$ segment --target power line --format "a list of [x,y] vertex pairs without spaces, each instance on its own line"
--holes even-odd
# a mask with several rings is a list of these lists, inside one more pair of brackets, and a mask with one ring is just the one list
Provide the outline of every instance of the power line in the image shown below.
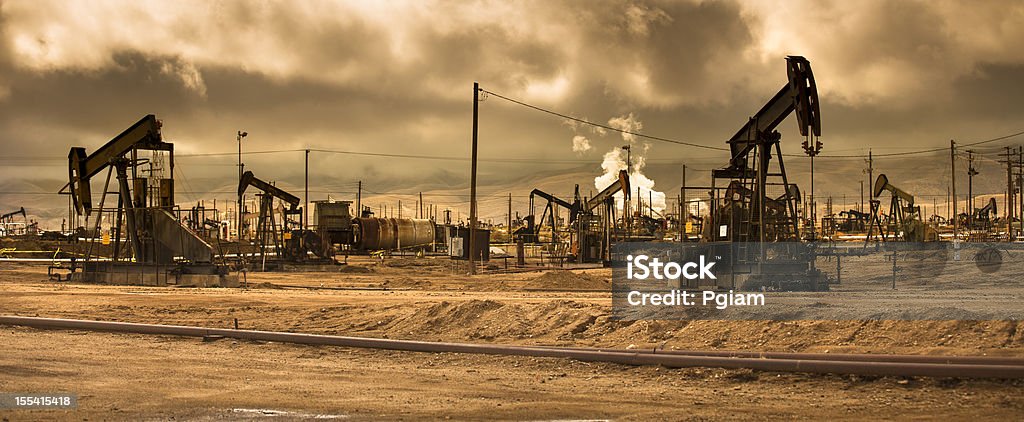
[[[922,150],[902,152],[874,154],[874,157],[887,157],[913,155],[928,153],[943,152],[948,151],[948,147],[943,147],[939,148],[935,148]],[[1015,137],[1022,135],[1024,135],[1024,130],[1016,133],[970,143],[965,143],[957,146],[968,147],[990,143]],[[820,155],[817,157],[838,158],[863,158],[863,155]]]
[[[438,160],[445,161],[470,161],[469,157],[430,155],[382,153],[318,148],[309,148],[309,151],[322,153],[377,157]],[[503,163],[501,162],[524,163],[582,164],[590,164],[596,162],[592,160],[555,160],[539,158],[527,158],[481,158],[477,161]],[[205,157],[228,156],[237,156],[238,152],[217,152],[215,153],[177,154],[176,157]],[[241,155],[269,154],[297,152],[303,152],[307,149],[274,150],[250,151],[243,151]]]
[[729,148],[719,147],[715,147],[661,137],[643,134],[593,122],[530,104],[501,95],[482,88],[479,90],[485,93],[525,107],[580,123],[593,126],[612,131],[658,141],[718,151],[729,151]]
[[[715,147],[638,133],[608,126],[558,112],[504,96],[480,87],[480,91],[519,105],[542,112],[580,123],[602,128],[608,130],[659,141],[718,151],[730,151],[730,149],[722,147]],[[921,150],[889,153],[874,154],[875,157],[888,157],[903,156],[946,151],[946,147]],[[1024,131],[976,142],[964,144],[964,146],[974,146],[1003,140],[1022,135]],[[823,158],[863,158],[863,155],[817,155]],[[782,154],[788,157],[801,157],[803,154]]]

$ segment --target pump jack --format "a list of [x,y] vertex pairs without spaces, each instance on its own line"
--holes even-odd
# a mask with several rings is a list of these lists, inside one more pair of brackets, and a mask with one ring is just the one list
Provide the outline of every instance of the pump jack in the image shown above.
[[[551,227],[552,233],[551,243],[553,251],[557,250],[558,240],[557,221],[555,217],[558,206],[568,211],[568,224],[570,228],[568,257],[578,263],[601,262],[610,263],[611,255],[611,246],[615,223],[615,195],[620,192],[628,199],[631,191],[628,174],[621,169],[616,180],[593,197],[588,199],[580,196],[579,185],[575,186],[573,203],[535,188],[530,195],[530,210],[535,211],[535,196],[548,200],[538,221],[534,212],[524,218],[527,224],[526,229],[516,231],[517,235],[525,241],[537,241],[542,227],[546,224]],[[605,209],[599,210],[603,204]]]
[[839,212],[841,219],[838,225],[840,231],[847,232],[855,232],[864,230],[866,222],[869,220],[869,214],[861,212],[855,209],[853,209]]
[[[885,174],[879,174],[873,188],[873,198],[870,202],[871,209],[866,242],[871,242],[876,227],[884,242],[892,230],[893,237],[898,237],[905,241],[912,242],[920,242],[937,240],[937,232],[922,222],[920,206],[915,205],[914,196],[892,185]],[[891,196],[888,224],[883,227],[879,217],[880,209],[880,203],[878,199],[884,191],[890,192]]]
[[[0,216],[0,230],[1,228],[4,235],[17,234],[24,232],[27,232],[30,226],[25,210],[22,206],[19,210],[7,213]],[[14,221],[14,217],[20,215],[21,215],[25,222],[23,229],[17,229]]]
[[[260,190],[260,207],[257,225],[256,241],[260,252],[261,270],[266,270],[268,253],[272,246],[274,251],[286,261],[294,263],[308,260],[308,252],[312,252],[321,259],[328,260],[329,256],[324,251],[320,236],[316,233],[302,228],[290,228],[289,226],[302,225],[296,220],[291,220],[288,216],[298,216],[300,220],[303,211],[300,198],[272,184],[255,177],[251,171],[245,171],[238,187],[238,194],[243,195],[249,186]],[[280,200],[289,207],[282,211],[283,220],[279,226],[274,218],[273,205],[274,197]]]
[[[793,197],[790,183],[786,174],[780,143],[781,135],[774,129],[792,113],[796,114],[800,133],[804,136],[820,136],[820,114],[817,92],[809,61],[799,56],[788,56],[787,62],[788,83],[735,133],[729,141],[731,156],[728,167],[712,171],[712,188],[716,179],[729,179],[731,189],[734,182],[740,184],[749,194],[742,198],[727,198],[738,202],[737,206],[747,211],[741,216],[720,216],[717,208],[712,210],[712,228],[717,232],[712,240],[727,240],[745,242],[763,242],[777,240],[798,240],[799,232],[796,203],[797,197]],[[773,201],[784,205],[784,213],[775,219],[768,215],[774,206]],[[778,160],[779,173],[769,173],[769,167],[773,148]],[[773,200],[768,195],[769,186],[781,186],[781,196]],[[769,176],[781,177],[781,183],[768,181]],[[726,226],[724,233],[720,230],[722,225]]]
[[[173,176],[173,143],[164,142],[161,132],[162,123],[153,115],[149,114],[91,154],[87,154],[84,147],[72,147],[69,153],[69,183],[61,189],[61,193],[70,195],[76,211],[88,219],[94,212],[90,179],[104,170],[108,172],[94,229],[100,229],[101,215],[111,210],[103,208],[111,173],[116,173],[118,202],[115,215],[113,255],[109,261],[93,260],[91,253],[95,240],[90,241],[89,251],[82,266],[82,273],[77,275],[82,281],[149,285],[184,284],[205,286],[234,284],[238,281],[228,277],[226,267],[214,262],[214,249],[185,225],[172,213],[174,206],[173,178],[158,178],[158,198],[150,198],[149,178],[137,176],[135,167],[148,163],[149,159],[137,157],[140,151],[167,152]],[[120,242],[122,222],[126,225],[130,257],[121,260]]]
[[987,231],[992,228],[993,218],[997,212],[997,203],[994,197],[990,199],[983,208],[974,208],[972,213],[959,213],[958,220],[961,227],[966,227],[972,230]]
[[[554,248],[557,243],[557,221],[555,215],[559,206],[569,211],[570,218],[574,218],[579,204],[572,204],[551,194],[535,188],[530,194],[530,205],[531,215],[527,217],[527,223],[533,225],[532,230],[529,230],[529,239],[523,239],[527,241],[539,242],[539,235],[542,228],[547,221],[551,230],[551,243]],[[540,218],[536,220],[535,213],[535,196],[548,200]]]
[[[614,195],[621,191],[627,200],[631,191],[628,173],[624,170],[620,170],[617,180],[590,199],[581,199],[577,186],[575,197],[576,216],[571,219],[575,222],[576,240],[573,244],[572,251],[578,263],[602,261],[610,264],[612,235],[615,222],[615,204]],[[604,209],[599,218],[594,212],[603,204]]]
[[20,209],[15,211],[4,214],[0,217],[0,222],[7,223],[12,222],[14,217],[20,214],[24,220],[25,218],[27,224],[27,215],[24,208],[22,206]]
[[[813,74],[808,60],[800,56],[787,56],[787,83],[728,140],[731,156],[727,167],[713,170],[711,184],[712,208],[704,229],[704,239],[711,242],[717,253],[730,256],[731,277],[718,277],[719,288],[770,288],[800,290],[806,289],[815,290],[827,289],[827,283],[818,282],[825,276],[813,266],[816,254],[812,247],[798,243],[801,237],[797,209],[799,191],[787,176],[780,145],[781,134],[774,129],[791,114],[796,114],[800,134],[808,138],[820,136],[821,130],[819,102]],[[729,180],[725,198],[720,198],[716,180]],[[770,170],[773,151],[778,161],[777,171]],[[737,275],[742,279],[742,285],[737,285]],[[773,183],[768,177],[778,178]],[[768,242],[785,242],[772,245]]]

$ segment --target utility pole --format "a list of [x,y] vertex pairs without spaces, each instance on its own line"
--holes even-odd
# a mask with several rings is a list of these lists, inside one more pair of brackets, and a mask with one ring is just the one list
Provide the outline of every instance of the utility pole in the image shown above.
[[469,270],[470,275],[476,274],[476,237],[477,215],[477,204],[476,200],[477,188],[477,161],[478,139],[478,124],[479,86],[478,82],[474,82],[473,87],[473,111],[472,134],[471,171],[470,202],[469,252]]
[[950,189],[948,185],[947,184],[946,201],[946,214],[947,220],[951,215],[951,211],[950,213],[951,206]]
[[866,162],[867,162],[868,166],[866,170],[868,177],[868,189],[871,190],[873,186],[874,181],[873,176],[873,154],[871,149],[869,149],[869,156]]
[[422,192],[419,192],[419,199],[417,204],[418,210],[418,218],[423,219],[424,208]]
[[958,227],[957,208],[956,185],[955,146],[955,141],[950,139],[951,178],[952,213],[951,217],[953,221],[953,238],[955,243],[958,239]]
[[1012,224],[1015,209],[1012,174],[1012,156],[1010,147],[1007,145],[1005,156],[1006,156],[1007,174],[1007,192],[1004,203],[1006,210],[1006,231],[1008,240],[1012,240]]
[[[874,181],[873,176],[873,154],[871,149],[869,147],[869,156],[866,161],[868,166],[866,170],[868,177],[867,185],[868,191],[872,193],[872,199],[873,197],[873,185]],[[864,204],[863,193],[862,194],[862,208]],[[862,186],[862,192],[863,192],[863,185]],[[868,212],[871,212],[870,208]],[[869,218],[869,224],[870,222],[870,217]]]
[[512,243],[512,194],[510,191],[508,198],[508,216],[507,221],[508,243]]
[[1020,197],[1019,204],[1019,212],[1018,216],[1020,217],[1022,231],[1024,231],[1024,147],[1018,147],[1018,172],[1017,183]]
[[357,185],[356,210],[355,217],[362,217],[361,196],[361,180],[359,180]]
[[303,216],[302,229],[304,230],[308,228],[308,212],[309,202],[308,197],[309,165],[309,159],[310,149],[305,149],[305,170],[304,193]]
[[[238,242],[243,238],[242,234],[243,218],[242,214],[243,206],[243,196],[240,192],[238,196],[237,225],[236,233]],[[246,137],[248,132],[239,131],[237,132],[238,152],[238,184],[241,185],[243,174],[243,164],[241,160],[241,142],[242,138]]]
[[[628,198],[630,196],[628,192],[624,192],[623,201],[623,220],[627,227],[627,233],[631,233],[631,228],[632,216],[630,202]],[[631,145],[625,145],[620,148],[627,152],[626,168],[627,176],[628,177],[630,173],[631,161]],[[640,199],[638,196],[638,202]]]
[[968,174],[969,178],[968,191],[968,197],[967,208],[968,220],[970,224],[969,229],[973,228],[974,219],[975,201],[973,194],[973,176],[979,174],[973,165],[974,157],[974,150],[967,150],[968,156]]
[[863,213],[864,205],[864,182],[862,179],[860,182],[860,201],[858,209],[859,212]]
[[682,164],[682,178],[680,191],[679,212],[680,219],[679,220],[680,227],[679,229],[681,242],[686,242],[687,240],[686,225],[689,221],[688,205],[686,199],[686,165]]

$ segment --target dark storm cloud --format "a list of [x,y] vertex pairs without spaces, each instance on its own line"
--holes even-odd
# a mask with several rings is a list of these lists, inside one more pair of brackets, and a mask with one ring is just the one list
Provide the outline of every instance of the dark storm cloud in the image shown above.
[[[634,112],[650,134],[719,146],[786,81],[784,56],[805,55],[812,61],[821,94],[826,151],[879,151],[942,145],[950,139],[980,139],[1021,130],[1024,99],[1024,6],[1018,2],[969,3],[898,1],[832,2],[743,2],[610,0],[599,2],[437,2],[59,1],[7,1],[0,4],[0,144],[8,154],[51,162],[0,159],[0,176],[27,179],[61,179],[62,159],[71,145],[98,146],[146,113],[157,113],[180,153],[233,152],[235,131],[248,130],[245,150],[313,148],[467,157],[469,150],[472,81],[479,81],[487,89],[599,122]],[[566,166],[594,174],[576,180],[584,186],[600,173],[601,155],[623,143],[620,135],[569,127],[560,120],[492,97],[481,103],[481,155],[487,157],[535,157],[593,162],[562,165],[489,164],[481,168],[487,183],[509,183]],[[449,189],[467,183],[467,163],[314,154],[310,163],[318,184],[334,186],[361,178],[404,189],[430,182]],[[678,186],[673,160],[686,161],[699,168],[725,164],[725,154],[653,142],[650,157],[660,191]],[[230,190],[234,156],[181,159],[195,191]],[[294,184],[301,180],[302,153],[245,157],[246,164]],[[783,122],[784,150],[798,153],[799,138],[793,123]],[[572,152],[572,137],[586,134],[593,148],[582,155]]]

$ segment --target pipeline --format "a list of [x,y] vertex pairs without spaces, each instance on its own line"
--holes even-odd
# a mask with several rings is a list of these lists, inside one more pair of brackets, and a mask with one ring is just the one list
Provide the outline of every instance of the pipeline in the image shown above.
[[640,349],[557,347],[553,348],[563,348],[575,350],[592,350],[604,352],[623,353],[640,353],[666,355],[701,356],[735,358],[770,359],[815,360],[869,362],[918,363],[945,364],[990,365],[1024,366],[1024,358],[1016,357],[988,356],[955,356],[921,355],[872,354],[862,353],[815,353],[740,351]]
[[83,320],[6,316],[0,316],[0,325],[12,325],[46,329],[61,329],[197,337],[215,336],[247,340],[316,345],[437,353],[461,353],[518,356],[564,358],[592,362],[604,362],[637,366],[656,365],[672,368],[697,367],[713,367],[731,369],[748,369],[765,371],[842,374],[881,376],[910,376],[976,378],[1024,379],[1024,365],[901,362],[836,360],[705,356],[627,351],[606,351],[591,349],[432,342],[246,330]]

